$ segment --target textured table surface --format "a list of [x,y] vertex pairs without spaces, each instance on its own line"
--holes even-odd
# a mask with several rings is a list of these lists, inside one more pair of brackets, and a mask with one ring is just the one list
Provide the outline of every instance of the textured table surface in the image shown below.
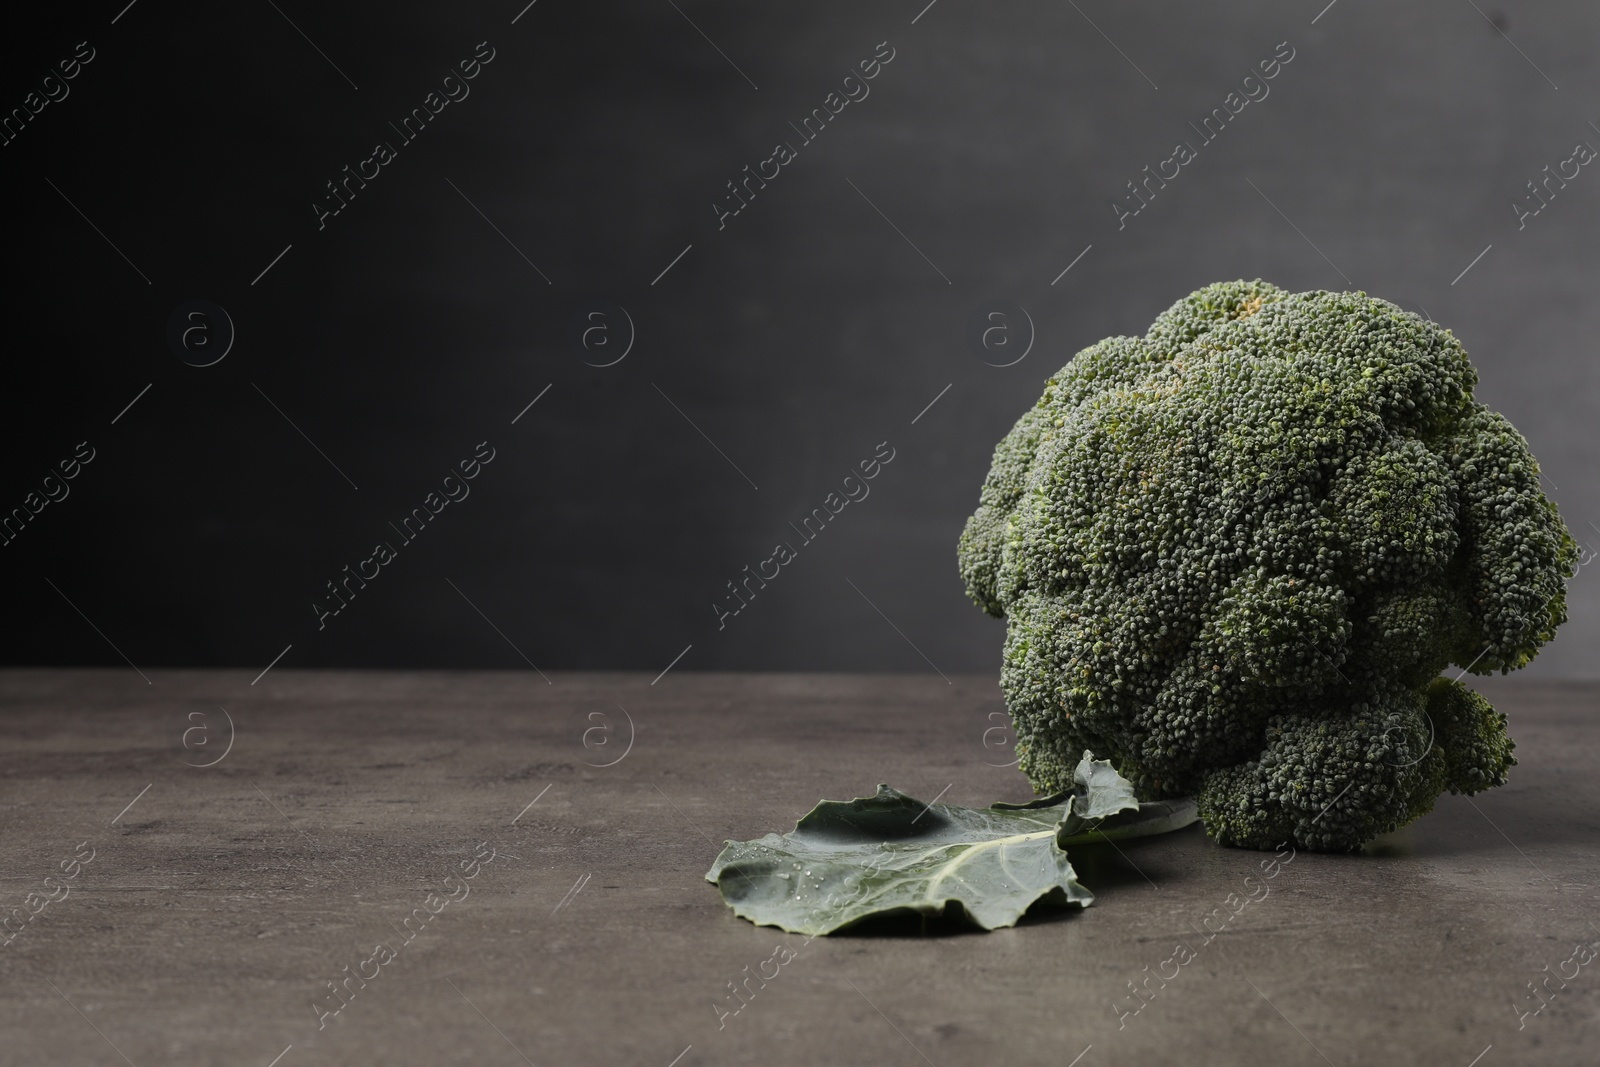
[[[974,805],[1029,795],[995,732],[1002,706],[993,678],[918,676],[590,675],[272,672],[254,686],[237,672],[38,671],[0,671],[4,726],[0,906],[16,933],[0,952],[0,1063],[32,1064],[643,1064],[1200,1064],[1594,1064],[1600,1056],[1600,959],[1580,964],[1600,947],[1596,687],[1487,680],[1479,687],[1509,714],[1521,761],[1508,786],[1471,800],[1446,796],[1433,814],[1357,856],[1300,855],[1262,883],[1259,854],[1215,847],[1198,829],[1072,853],[1097,903],[988,934],[803,938],[737,920],[702,876],[723,840],[785,830],[818,799],[869,794],[881,780],[919,797]],[[743,1002],[729,991],[781,946],[797,954]],[[373,976],[337,1000],[327,984],[358,971]],[[1270,891],[1234,914],[1247,876]]]

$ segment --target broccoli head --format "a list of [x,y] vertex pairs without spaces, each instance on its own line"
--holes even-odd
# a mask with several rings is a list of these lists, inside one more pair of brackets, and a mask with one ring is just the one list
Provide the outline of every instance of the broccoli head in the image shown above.
[[996,447],[991,470],[959,542],[960,573],[974,602],[1008,622],[1001,683],[1016,729],[1021,767],[1040,792],[1066,788],[1085,748],[1109,758],[1146,799],[1195,794],[1208,833],[1225,843],[1269,849],[1286,840],[1309,849],[1350,850],[1427,812],[1441,791],[1470,794],[1501,783],[1514,761],[1503,715],[1458,682],[1436,677],[1450,663],[1480,675],[1525,666],[1565,619],[1565,582],[1577,569],[1577,545],[1539,485],[1539,468],[1525,440],[1505,418],[1473,399],[1476,373],[1452,332],[1365,293],[1288,293],[1260,280],[1213,284],[1172,305],[1142,337],[1113,337],[1086,348],[1045,384],[1044,394]]

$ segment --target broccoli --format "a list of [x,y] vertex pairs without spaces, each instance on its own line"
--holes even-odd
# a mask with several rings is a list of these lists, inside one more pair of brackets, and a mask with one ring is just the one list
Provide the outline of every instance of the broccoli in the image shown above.
[[1503,714],[1462,684],[1436,676],[1450,663],[1480,675],[1525,666],[1565,620],[1565,580],[1576,572],[1578,546],[1539,484],[1539,468],[1524,439],[1505,418],[1473,399],[1476,373],[1452,332],[1366,293],[1287,292],[1259,280],[1216,283],[1161,313],[1144,337],[1110,337],[1082,351],[1046,383],[1044,394],[998,445],[977,507],[959,539],[959,572],[974,603],[1008,623],[1000,683],[1015,725],[1020,766],[1041,793],[1065,789],[1085,748],[1108,757],[1146,800],[1195,794],[1207,832],[1222,843],[1270,849],[1287,840],[1311,850],[1349,851],[1428,812],[1442,791],[1470,794],[1503,783],[1514,760]]

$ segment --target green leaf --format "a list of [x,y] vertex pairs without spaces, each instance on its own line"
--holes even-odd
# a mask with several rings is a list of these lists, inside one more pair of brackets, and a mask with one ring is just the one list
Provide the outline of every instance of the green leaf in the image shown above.
[[707,874],[736,914],[755,923],[809,935],[832,933],[871,917],[901,914],[941,915],[952,904],[974,924],[986,930],[1014,925],[1034,902],[1087,906],[1094,896],[1077,881],[1064,845],[1139,836],[1180,828],[1197,820],[1193,800],[1138,803],[1129,784],[1105,761],[1095,761],[1087,751],[1074,774],[1075,790],[1020,805],[998,804],[983,809],[924,803],[882,784],[875,796],[847,801],[822,801],[786,835],[770,834],[754,841],[728,842]]

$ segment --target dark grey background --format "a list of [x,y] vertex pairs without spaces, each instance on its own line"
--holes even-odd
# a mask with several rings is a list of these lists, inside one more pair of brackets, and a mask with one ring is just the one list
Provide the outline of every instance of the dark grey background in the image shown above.
[[[685,669],[993,670],[1003,629],[965,602],[953,548],[999,438],[1069,355],[1107,334],[1138,333],[1168,304],[1210,280],[1261,276],[1289,289],[1363,288],[1451,325],[1480,366],[1481,396],[1529,437],[1570,526],[1598,543],[1594,271],[1600,174],[1588,167],[1520,232],[1510,206],[1528,180],[1600,136],[1593,4],[1158,3],[743,4],[537,2],[454,5],[182,4],[112,0],[14,26],[3,51],[5,109],[85,38],[98,55],[0,156],[8,206],[8,365],[0,510],[19,506],[52,465],[88,439],[98,458],[0,554],[11,625],[0,654],[6,663],[264,666],[288,644],[290,665],[606,668]],[[498,457],[348,608],[319,631],[309,603],[485,439]],[[884,440],[897,458],[757,600],[719,632],[712,602]],[[484,39],[497,58],[320,233],[310,203]],[[1179,140],[1285,40],[1296,57],[1154,202],[1120,231],[1109,202]],[[885,40],[896,58],[744,212],[719,232],[711,204]],[[1016,366],[988,367],[966,343],[966,321],[984,299],[1014,300],[1031,314],[1038,339]],[[239,334],[226,360],[190,368],[167,347],[167,317],[191,297],[225,306]],[[587,367],[567,339],[574,309],[588,299],[625,306],[638,332],[629,357],[610,368]],[[1572,584],[1572,620],[1532,673],[1593,676],[1600,596],[1587,570]]]

